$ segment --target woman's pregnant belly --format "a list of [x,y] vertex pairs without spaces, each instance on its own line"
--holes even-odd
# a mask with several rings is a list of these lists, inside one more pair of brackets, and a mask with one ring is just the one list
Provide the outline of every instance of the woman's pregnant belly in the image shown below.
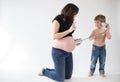
[[72,52],[75,48],[76,45],[75,44],[73,37],[69,36],[64,38],[57,40],[59,39],[55,40],[54,41],[54,46],[53,47],[61,49],[68,52]]

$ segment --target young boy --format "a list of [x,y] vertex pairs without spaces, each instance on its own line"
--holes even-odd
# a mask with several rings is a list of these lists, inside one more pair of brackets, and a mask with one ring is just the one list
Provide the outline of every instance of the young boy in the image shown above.
[[[105,77],[105,73],[104,66],[105,66],[106,54],[105,41],[106,37],[107,39],[111,39],[110,28],[109,24],[106,25],[105,28],[103,27],[102,23],[105,23],[106,21],[106,20],[105,16],[100,14],[101,15],[98,15],[94,18],[96,29],[93,30],[89,37],[89,39],[95,41],[93,42],[92,51],[91,59],[90,72],[88,76],[90,77],[93,76],[96,66],[97,61],[99,58],[99,72],[102,77]],[[105,29],[106,27],[106,31]]]

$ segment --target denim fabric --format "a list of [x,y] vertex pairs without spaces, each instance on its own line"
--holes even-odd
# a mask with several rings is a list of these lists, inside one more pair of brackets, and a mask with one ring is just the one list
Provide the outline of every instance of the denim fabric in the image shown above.
[[100,47],[95,45],[93,45],[92,49],[91,62],[90,69],[90,73],[93,74],[95,70],[97,61],[99,58],[99,70],[100,74],[104,74],[105,72],[104,68],[105,66],[106,54],[106,50],[105,45]]
[[52,48],[52,56],[54,63],[54,65],[55,69],[48,69],[50,68],[44,69],[43,74],[43,75],[48,77],[59,82],[64,82],[64,79],[70,79],[72,75],[73,67],[73,62],[72,53],[69,53],[60,49],[54,48]]

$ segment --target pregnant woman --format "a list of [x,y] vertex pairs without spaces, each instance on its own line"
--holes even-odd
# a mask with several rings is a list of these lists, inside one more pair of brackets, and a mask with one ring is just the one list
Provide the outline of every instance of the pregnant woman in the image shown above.
[[67,4],[61,11],[61,14],[57,15],[53,20],[52,23],[53,21],[53,34],[54,44],[52,48],[52,56],[54,64],[54,67],[56,68],[52,69],[46,68],[42,69],[39,73],[40,76],[46,76],[56,81],[60,82],[64,82],[64,79],[70,79],[72,75],[73,67],[73,63],[72,52],[75,48],[76,45],[72,36],[73,32],[74,32],[76,27],[75,28],[74,20],[76,17],[79,11],[79,9],[75,4],[71,3]]

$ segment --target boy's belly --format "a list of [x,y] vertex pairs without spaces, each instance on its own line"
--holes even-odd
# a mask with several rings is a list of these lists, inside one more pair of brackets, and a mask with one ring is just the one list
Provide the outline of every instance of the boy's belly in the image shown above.
[[105,44],[105,35],[98,35],[100,36],[96,36],[94,40],[94,43],[93,44],[97,46],[104,46]]
[[93,44],[97,46],[104,46],[105,44],[105,40],[94,40],[94,43]]

